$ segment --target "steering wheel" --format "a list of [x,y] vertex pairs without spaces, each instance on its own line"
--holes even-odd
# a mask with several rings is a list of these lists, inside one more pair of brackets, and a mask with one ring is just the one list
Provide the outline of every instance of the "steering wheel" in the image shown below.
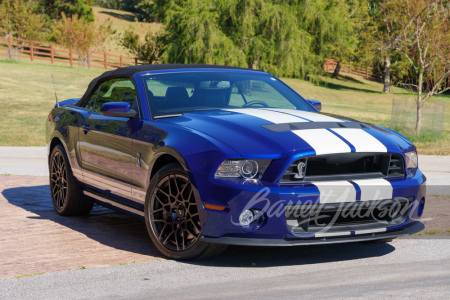
[[268,107],[270,106],[266,103],[266,102],[258,100],[254,100],[249,102],[248,102],[243,105],[242,108],[249,107],[255,105],[260,105],[267,108]]

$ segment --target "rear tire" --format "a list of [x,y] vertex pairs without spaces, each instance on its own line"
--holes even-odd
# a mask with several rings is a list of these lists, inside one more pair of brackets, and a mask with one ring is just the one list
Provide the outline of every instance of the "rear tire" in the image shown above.
[[210,243],[201,241],[201,227],[197,203],[189,179],[181,166],[175,163],[171,163],[163,167],[156,173],[151,182],[146,196],[145,207],[145,219],[148,232],[152,241],[158,250],[165,256],[171,259],[184,260],[202,259],[220,254],[226,249],[226,245]]
[[64,216],[77,216],[89,214],[93,207],[93,203],[84,199],[83,198],[80,192],[80,188],[77,181],[73,175],[71,170],[66,152],[64,148],[61,144],[56,145],[52,151],[49,162],[50,180],[50,189],[53,206],[58,214]]

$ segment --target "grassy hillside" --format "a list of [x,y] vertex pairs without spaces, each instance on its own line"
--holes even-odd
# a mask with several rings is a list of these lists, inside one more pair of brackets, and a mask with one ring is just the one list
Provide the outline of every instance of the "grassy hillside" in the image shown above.
[[[95,77],[104,72],[103,70],[93,70],[37,64],[0,61],[0,122],[0,146],[41,146],[45,145],[44,130],[44,124],[46,116],[55,103],[53,87],[51,83],[51,74],[53,74],[58,95],[60,100],[82,96],[89,82]],[[365,80],[356,76],[346,76],[338,80],[323,77],[315,84],[295,79],[285,79],[286,82],[306,98],[322,101],[324,112],[339,114],[360,120],[385,126],[389,126],[393,98],[411,96],[400,89],[394,88],[393,94],[386,95],[381,93],[381,84]],[[450,155],[450,110],[447,109],[444,127],[444,138],[436,141],[415,141],[420,154]],[[449,103],[449,97],[440,97]]]
[[51,73],[53,75],[58,96],[60,100],[70,98],[81,97],[90,81],[95,77],[104,72],[104,70],[62,67],[45,64],[40,64],[9,62],[2,60],[0,66],[0,146],[41,146],[45,145],[45,135],[44,123],[48,113],[55,103],[55,98],[51,78]]
[[112,22],[112,28],[116,33],[109,38],[106,42],[104,46],[104,51],[115,54],[130,55],[127,49],[119,45],[117,40],[123,33],[127,29],[131,26],[133,29],[133,31],[143,36],[149,30],[156,31],[160,29],[162,25],[158,23],[151,23],[137,22],[136,16],[132,13],[118,10],[102,8],[98,7],[93,7],[96,22],[103,22],[109,18]]

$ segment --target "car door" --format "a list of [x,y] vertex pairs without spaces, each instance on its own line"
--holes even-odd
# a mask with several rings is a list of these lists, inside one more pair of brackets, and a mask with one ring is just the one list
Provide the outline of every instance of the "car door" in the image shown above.
[[93,93],[84,107],[90,111],[90,115],[83,122],[79,132],[78,147],[85,184],[92,189],[97,190],[102,194],[128,204],[132,205],[131,196],[131,186],[132,178],[131,171],[132,159],[131,155],[132,145],[132,133],[134,124],[139,120],[121,117],[101,116],[100,111],[102,104],[112,102],[129,102],[132,108],[139,112],[139,107],[135,87],[132,81],[127,78],[115,78],[103,82]]

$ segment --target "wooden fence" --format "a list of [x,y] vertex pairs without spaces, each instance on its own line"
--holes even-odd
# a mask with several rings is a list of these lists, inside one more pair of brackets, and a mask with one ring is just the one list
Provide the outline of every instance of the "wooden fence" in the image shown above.
[[89,68],[114,69],[116,68],[140,64],[136,58],[113,54],[105,52],[93,51],[86,57],[80,57],[73,48],[68,47],[52,43],[13,38],[11,37],[0,37],[0,58],[12,59],[21,60],[26,59],[32,61],[39,60],[49,62],[52,64],[58,64],[69,65],[70,67],[79,66],[85,66]]
[[[343,64],[341,68],[340,72],[351,74],[353,74],[361,76],[367,79],[378,81],[380,80],[373,72],[372,68],[368,67],[362,68],[364,67],[353,67],[353,68],[348,65]],[[337,61],[333,60],[330,59],[325,61],[324,66],[324,71],[329,72],[334,72],[335,69],[337,65]]]
[[[81,66],[90,68],[113,69],[128,66],[143,64],[136,58],[104,52],[93,51],[86,57],[80,57],[73,48],[68,47],[52,43],[13,38],[11,37],[0,37],[0,58],[13,59],[19,60],[26,59],[32,61],[39,60],[49,62],[52,64],[58,64],[69,65],[70,67]],[[340,72],[358,75],[371,80],[380,80],[373,72],[371,67],[364,68],[353,68],[347,65],[343,65]],[[326,60],[324,64],[324,70],[328,72],[334,72],[337,64],[336,60]]]

